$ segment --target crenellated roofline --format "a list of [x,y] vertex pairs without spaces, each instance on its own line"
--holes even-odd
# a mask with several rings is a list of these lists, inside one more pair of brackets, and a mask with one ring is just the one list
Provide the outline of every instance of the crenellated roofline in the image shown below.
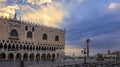
[[36,23],[28,21],[22,20],[20,18],[20,20],[12,18],[8,18],[6,17],[0,16],[0,20],[4,20],[16,22],[24,24],[27,24],[32,26],[32,25],[45,28],[52,29],[60,31],[65,32],[65,29],[59,29],[61,28],[47,26],[39,23]]

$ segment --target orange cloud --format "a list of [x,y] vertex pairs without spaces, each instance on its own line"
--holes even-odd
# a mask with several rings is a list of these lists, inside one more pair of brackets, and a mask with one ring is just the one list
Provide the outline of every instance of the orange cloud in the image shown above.
[[9,17],[13,17],[15,13],[16,12],[14,11],[19,9],[19,6],[16,4],[12,6],[5,6],[1,8],[0,12],[0,16],[3,16],[9,18]]
[[0,0],[0,2],[6,2],[6,0]]
[[[19,13],[22,15],[20,15],[22,18],[24,20],[36,23],[40,23],[48,26],[55,26],[55,27],[59,25],[59,23],[63,20],[64,14],[60,7],[61,7],[61,4],[60,3],[52,2],[54,0],[26,0],[28,4],[29,3],[33,5],[35,4],[35,5],[39,6],[37,9],[33,8],[33,7],[26,4],[27,5],[19,5],[15,4],[11,6],[5,6],[1,5],[3,6],[1,10],[0,8],[0,16],[8,17],[9,19],[9,17],[13,18],[16,10],[19,10]],[[47,6],[41,5],[45,3],[46,3],[47,3]],[[5,1],[4,2],[7,0],[1,0],[2,2]]]
[[32,21],[37,23],[41,23],[48,26],[57,26],[61,20],[62,20],[64,15],[62,11],[58,10],[53,6],[51,5],[47,5],[49,6],[44,6],[37,10],[29,7],[31,10],[30,12],[29,10],[29,12],[22,15],[22,16],[24,19],[25,20]]

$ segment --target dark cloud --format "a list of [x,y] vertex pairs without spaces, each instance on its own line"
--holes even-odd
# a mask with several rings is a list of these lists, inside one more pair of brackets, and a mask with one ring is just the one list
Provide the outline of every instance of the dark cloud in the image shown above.
[[113,2],[120,2],[120,1],[114,0],[116,1],[108,0],[110,1],[105,0],[107,1],[101,1],[97,2],[94,0],[86,0],[86,1],[81,3],[81,4],[76,6],[72,9],[71,10],[69,14],[70,14],[70,16],[65,18],[64,22],[65,22],[63,26],[66,28],[67,32],[66,31],[66,36],[67,44],[71,43],[72,45],[80,47],[85,47],[85,39],[87,38],[91,38],[92,43],[91,41],[92,46],[91,44],[91,49],[99,49],[97,50],[101,51],[99,50],[106,51],[108,47],[109,48],[113,49],[118,47],[120,42],[119,42],[112,38],[116,37],[120,37],[119,35],[120,31],[119,32],[120,24],[120,15],[119,10],[114,10],[112,11],[108,9],[109,4]]

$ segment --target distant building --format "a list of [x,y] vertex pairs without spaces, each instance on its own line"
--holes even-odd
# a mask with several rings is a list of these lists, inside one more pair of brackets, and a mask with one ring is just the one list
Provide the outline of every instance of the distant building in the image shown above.
[[65,30],[58,29],[47,27],[45,26],[32,23],[26,23],[25,21],[21,21],[16,19],[10,19],[0,18],[0,60],[5,61],[17,61],[21,60],[28,61],[33,61],[38,60],[36,61],[42,60],[46,61],[57,60],[61,60],[64,56],[65,40]]

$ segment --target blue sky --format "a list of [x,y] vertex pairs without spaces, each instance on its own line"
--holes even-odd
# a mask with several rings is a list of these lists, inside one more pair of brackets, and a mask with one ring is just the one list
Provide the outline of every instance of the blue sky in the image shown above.
[[[90,46],[91,54],[95,54],[98,52],[103,53],[107,53],[107,49],[110,48],[111,50],[112,51],[119,50],[120,45],[120,29],[119,31],[120,25],[120,0],[43,0],[45,1],[41,0],[1,0],[0,2],[2,7],[4,8],[8,8],[7,6],[13,7],[13,14],[14,14],[14,11],[18,13],[18,17],[21,16],[22,16],[24,20],[29,20],[35,22],[39,22],[42,24],[53,26],[66,29],[66,44],[67,51],[66,51],[68,54],[72,53],[71,54],[76,52],[77,56],[79,54],[81,49],[85,47],[85,40],[89,37],[91,41]],[[31,16],[36,16],[37,14],[40,15],[32,19],[33,17]],[[72,52],[67,52],[69,51],[67,49],[72,50]],[[42,19],[40,18],[43,17]],[[14,7],[12,6],[16,6]],[[51,16],[52,14],[52,18]],[[46,17],[47,15],[47,19]]]
[[[107,49],[110,48],[111,50],[112,51],[119,50],[120,38],[120,29],[119,31],[120,25],[120,5],[119,7],[120,1],[118,0],[85,0],[82,2],[79,3],[81,4],[76,4],[75,2],[74,6],[75,4],[74,8],[70,9],[70,16],[67,18],[65,18],[65,22],[67,22],[62,24],[66,25],[63,27],[66,27],[67,31],[66,34],[67,32],[66,39],[68,44],[72,44],[71,45],[76,47],[77,48],[81,48],[85,47],[85,39],[89,38],[91,39],[90,50],[91,48],[91,53],[94,54],[98,52],[103,53],[107,53]],[[114,3],[119,5],[113,6],[110,5]]]

